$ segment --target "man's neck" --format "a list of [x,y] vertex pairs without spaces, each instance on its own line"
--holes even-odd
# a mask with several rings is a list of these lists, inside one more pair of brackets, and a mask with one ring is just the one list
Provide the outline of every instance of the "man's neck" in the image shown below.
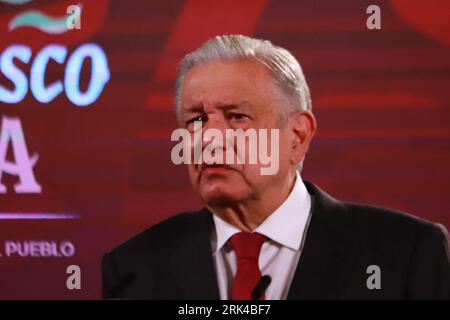
[[207,206],[209,210],[224,220],[229,223],[244,231],[251,232],[264,222],[287,198],[293,189],[296,179],[296,173],[292,174],[287,178],[285,183],[280,187],[276,187],[269,188],[266,192],[255,199],[249,199],[233,205],[234,206]]

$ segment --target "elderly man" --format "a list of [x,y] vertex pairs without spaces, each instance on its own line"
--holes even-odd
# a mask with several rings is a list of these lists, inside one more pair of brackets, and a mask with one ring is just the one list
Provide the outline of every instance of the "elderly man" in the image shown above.
[[[445,229],[441,226],[392,210],[338,201],[313,184],[301,179],[300,170],[316,129],[316,122],[312,113],[309,90],[299,64],[289,52],[268,42],[239,35],[214,37],[182,60],[175,89],[175,105],[180,127],[194,133],[195,128],[225,130],[278,129],[278,156],[277,171],[273,174],[261,174],[262,163],[189,163],[188,169],[193,187],[205,204],[205,208],[197,212],[182,213],[148,229],[105,255],[103,261],[103,294],[105,298],[172,299],[353,299],[381,299],[450,298],[450,272],[449,251]],[[203,149],[215,142],[204,136],[200,144]],[[219,149],[228,146],[224,142]]]

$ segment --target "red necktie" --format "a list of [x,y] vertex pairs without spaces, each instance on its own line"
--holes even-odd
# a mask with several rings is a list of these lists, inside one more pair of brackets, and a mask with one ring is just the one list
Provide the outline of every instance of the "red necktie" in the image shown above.
[[[252,300],[251,294],[261,278],[261,272],[258,265],[259,256],[262,245],[267,239],[266,237],[258,233],[240,232],[231,237],[231,244],[236,254],[237,262],[237,271],[233,283],[231,300]],[[264,295],[262,295],[261,300],[265,300]]]

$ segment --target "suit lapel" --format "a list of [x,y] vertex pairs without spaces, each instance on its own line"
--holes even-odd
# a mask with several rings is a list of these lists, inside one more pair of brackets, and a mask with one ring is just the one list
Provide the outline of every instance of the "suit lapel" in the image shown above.
[[170,261],[171,266],[175,280],[180,290],[183,299],[219,299],[219,294],[213,262],[210,243],[210,234],[213,221],[211,213],[208,210],[204,209],[195,215],[195,221],[186,226],[185,241],[181,242],[178,248],[171,254]]
[[[347,252],[352,244],[349,232],[345,232],[348,226],[347,210],[344,205],[311,183],[304,181],[307,188],[312,197],[312,214],[301,255],[289,290],[287,299],[293,300],[300,299],[334,299],[339,298],[346,264],[348,260]],[[210,242],[211,229],[214,225],[212,215],[206,208],[194,215],[195,221],[186,226],[186,230],[184,238],[176,250],[172,252],[169,259],[172,273],[181,294],[181,299],[220,299],[212,256]]]
[[343,276],[343,272],[347,257],[346,253],[350,244],[349,234],[346,230],[348,224],[347,213],[346,209],[341,202],[336,200],[314,185],[306,181],[304,182],[313,199],[312,214],[301,255],[292,281],[287,299],[334,299],[338,298]]

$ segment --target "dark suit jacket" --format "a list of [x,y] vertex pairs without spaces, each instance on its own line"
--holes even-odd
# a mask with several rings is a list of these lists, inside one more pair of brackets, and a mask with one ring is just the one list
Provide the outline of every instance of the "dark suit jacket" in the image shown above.
[[[288,295],[288,299],[450,299],[450,259],[448,240],[445,228],[403,213],[378,207],[341,202],[333,198],[312,183],[304,182],[313,199],[312,214],[304,246]],[[182,213],[148,229],[105,255],[102,262],[104,298],[147,299],[220,299],[210,245],[210,234],[214,224],[211,214],[206,208],[198,212]],[[372,275],[366,272],[369,265],[379,265],[381,289],[368,290],[367,279]]]

